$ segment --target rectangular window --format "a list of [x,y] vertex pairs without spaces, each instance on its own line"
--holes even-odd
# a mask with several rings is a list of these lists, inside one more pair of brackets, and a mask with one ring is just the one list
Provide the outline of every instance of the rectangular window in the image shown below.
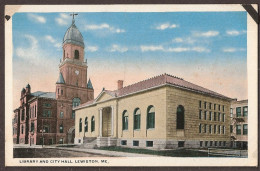
[[50,131],[49,126],[45,125],[44,128],[44,133],[49,133]]
[[212,118],[212,112],[210,110],[209,115],[209,119],[211,122]]
[[139,146],[139,141],[133,141],[133,146]]
[[202,119],[202,110],[199,110],[199,119]]
[[221,134],[221,126],[219,124],[218,129],[218,134]]
[[236,125],[236,133],[237,135],[241,135],[241,125]]
[[243,108],[243,115],[244,117],[248,116],[248,108],[249,107],[245,106]]
[[199,128],[199,133],[203,132],[202,131],[202,125],[200,123]]
[[225,134],[225,126],[222,126],[222,134]]
[[64,114],[62,110],[60,113],[60,118],[63,118]]
[[219,146],[222,146],[222,141],[219,141]]
[[126,140],[122,140],[121,143],[121,145],[127,145],[127,141]]
[[81,143],[81,139],[78,139],[78,143]]
[[209,125],[209,132],[211,135],[212,131],[212,125]]
[[233,108],[230,108],[230,116],[233,117]]
[[153,141],[146,141],[146,147],[153,147]]
[[205,141],[205,147],[209,146],[208,145],[208,141]]
[[207,107],[207,102],[204,102],[204,109],[208,108]]
[[184,141],[178,141],[178,147],[184,147]]
[[199,102],[199,108],[203,107],[202,106],[202,102],[200,100]]
[[61,95],[63,95],[63,90],[61,90]]
[[31,125],[31,132],[34,132],[34,122],[32,122]]
[[51,117],[51,111],[49,110],[44,110],[43,115],[43,117]]
[[225,110],[225,106],[223,104],[222,109],[224,113]]
[[214,125],[214,134],[216,134],[216,125]]
[[209,109],[212,109],[212,103],[209,103]]
[[221,121],[221,115],[222,114],[218,113],[218,121]]
[[245,124],[243,126],[243,135],[247,135],[248,133],[248,126],[249,125]]
[[214,113],[214,121],[216,121],[216,115],[217,115],[215,111]]
[[203,141],[200,141],[200,147],[204,146],[203,145]]
[[230,125],[230,133],[233,133],[233,125]]
[[214,146],[213,145],[213,141],[210,141],[210,147]]
[[214,104],[214,110],[216,110],[216,104]]
[[215,141],[215,146],[217,146],[217,141]]
[[241,116],[241,107],[237,107],[236,110],[236,116],[239,117]]
[[207,125],[205,123],[204,128],[204,133],[208,132],[207,131]]
[[207,111],[205,111],[204,114],[204,120],[208,119],[207,118]]
[[220,112],[221,105],[218,105],[218,109]]
[[225,148],[226,144],[226,141],[223,141],[223,145]]
[[225,122],[225,114],[223,113],[222,117],[222,121]]
[[51,104],[47,103],[44,103],[43,106],[46,107],[51,107]]

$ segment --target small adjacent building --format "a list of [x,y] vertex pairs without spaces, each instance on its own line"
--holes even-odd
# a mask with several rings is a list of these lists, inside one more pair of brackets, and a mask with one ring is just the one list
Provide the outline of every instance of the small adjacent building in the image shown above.
[[218,147],[230,147],[230,107],[232,99],[220,94],[171,75],[164,74],[124,87],[122,79],[118,81],[118,89],[113,91],[103,89],[103,90],[96,99],[80,105],[73,109],[76,111],[75,124],[75,144],[91,144],[99,147],[106,146],[118,146],[136,148],[153,148],[157,149],[180,148],[184,147],[191,148]]
[[231,102],[231,106],[230,110],[231,116],[230,114],[231,120],[230,130],[231,132],[231,138],[232,142],[231,143],[231,147],[236,148],[243,149],[247,149],[248,147],[248,100],[241,100],[239,101],[235,100]]

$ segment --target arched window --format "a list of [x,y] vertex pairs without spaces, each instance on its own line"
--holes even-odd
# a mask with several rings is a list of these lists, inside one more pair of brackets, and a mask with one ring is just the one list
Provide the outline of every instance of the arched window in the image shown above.
[[128,130],[128,113],[126,109],[123,113],[122,118],[122,122],[123,130]]
[[95,131],[95,120],[94,116],[92,116],[91,121],[91,132]]
[[73,103],[73,107],[76,107],[80,105],[80,100],[81,102],[80,98],[73,98],[72,103]]
[[155,128],[155,110],[154,105],[153,107],[152,105],[148,107],[147,110],[147,129],[151,128]]
[[59,128],[61,134],[62,132],[63,134],[63,124],[61,124]]
[[75,50],[74,54],[74,58],[77,59],[79,59],[79,51],[77,50]]
[[140,129],[141,118],[140,115],[141,117],[141,112],[139,108],[136,108],[134,112],[134,129]]
[[80,118],[79,123],[79,132],[82,132],[82,118]]
[[184,107],[181,105],[180,104],[177,108],[177,120],[176,118],[177,123],[176,126],[177,124],[177,129],[184,129]]
[[85,132],[88,132],[88,117],[86,117],[85,120],[85,130],[84,128]]

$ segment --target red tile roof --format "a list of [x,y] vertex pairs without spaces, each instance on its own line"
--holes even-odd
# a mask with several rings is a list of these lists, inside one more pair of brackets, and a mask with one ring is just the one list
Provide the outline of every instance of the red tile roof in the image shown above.
[[[113,97],[120,97],[138,92],[152,88],[157,87],[164,85],[170,85],[184,89],[186,89],[192,91],[217,97],[231,100],[231,98],[225,96],[200,86],[194,84],[184,80],[184,79],[174,76],[167,74],[161,74],[163,75],[156,76],[136,83],[122,88],[122,89],[111,91],[107,90],[103,90],[109,94]],[[79,106],[80,107],[85,106],[90,104],[92,104],[88,102],[86,103]],[[94,101],[91,102],[94,103]]]

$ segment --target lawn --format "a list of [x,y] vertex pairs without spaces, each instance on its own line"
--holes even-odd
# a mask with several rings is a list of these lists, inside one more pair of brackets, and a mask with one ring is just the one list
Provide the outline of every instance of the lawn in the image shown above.
[[[168,150],[156,151],[158,150],[142,149],[126,148],[120,147],[101,147],[97,149],[103,150],[116,151],[122,152],[135,153],[143,154],[156,155],[162,156],[177,157],[208,157],[208,153],[207,152],[197,151],[186,149]],[[217,156],[220,157],[222,156]]]

